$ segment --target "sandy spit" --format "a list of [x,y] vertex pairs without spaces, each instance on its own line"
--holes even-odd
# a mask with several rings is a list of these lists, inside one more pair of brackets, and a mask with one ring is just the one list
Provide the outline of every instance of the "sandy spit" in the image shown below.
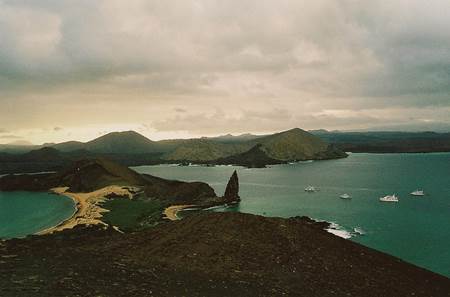
[[38,235],[47,234],[66,229],[70,229],[78,225],[89,225],[102,224],[107,225],[101,221],[102,213],[109,211],[100,207],[99,204],[107,199],[105,196],[113,193],[122,196],[128,196],[129,199],[132,199],[133,195],[128,189],[128,187],[117,186],[113,185],[88,193],[76,193],[68,192],[68,187],[60,187],[51,189],[52,192],[69,197],[76,203],[76,211],[71,217],[58,225],[44,230],[37,233]]
[[186,208],[193,207],[196,205],[174,205],[169,207],[168,207],[164,210],[163,214],[164,214],[166,219],[168,219],[172,221],[178,220],[180,219],[177,215],[178,212]]

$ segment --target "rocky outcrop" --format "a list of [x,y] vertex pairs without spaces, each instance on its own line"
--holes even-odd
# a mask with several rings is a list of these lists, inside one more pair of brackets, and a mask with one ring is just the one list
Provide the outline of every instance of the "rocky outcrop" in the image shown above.
[[235,170],[229,180],[223,197],[226,203],[236,203],[240,201],[239,190],[239,183],[238,176],[236,170]]

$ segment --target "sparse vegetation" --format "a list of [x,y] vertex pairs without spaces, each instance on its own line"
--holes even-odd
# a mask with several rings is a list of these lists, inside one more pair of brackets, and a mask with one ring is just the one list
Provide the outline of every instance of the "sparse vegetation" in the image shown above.
[[158,201],[150,200],[145,200],[117,198],[113,198],[104,202],[102,207],[110,211],[103,214],[103,221],[111,225],[116,226],[121,230],[126,232],[139,230],[154,226],[159,221],[160,221],[163,208],[162,204]]

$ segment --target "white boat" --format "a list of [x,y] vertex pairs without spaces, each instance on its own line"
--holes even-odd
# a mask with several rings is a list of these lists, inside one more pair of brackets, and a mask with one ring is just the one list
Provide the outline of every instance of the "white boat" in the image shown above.
[[307,192],[316,192],[316,188],[313,186],[307,186],[304,190]]
[[352,197],[348,194],[345,193],[345,194],[340,195],[339,197],[342,199],[351,199]]
[[397,202],[399,201],[398,197],[394,194],[392,195],[387,195],[378,199],[382,202]]
[[410,193],[410,195],[417,196],[423,196],[425,195],[423,190],[418,190],[418,189]]

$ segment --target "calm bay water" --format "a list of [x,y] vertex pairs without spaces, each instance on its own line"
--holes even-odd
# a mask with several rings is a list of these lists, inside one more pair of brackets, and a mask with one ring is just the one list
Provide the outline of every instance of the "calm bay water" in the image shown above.
[[[435,154],[352,154],[346,159],[324,161],[275,166],[264,169],[247,169],[240,167],[223,166],[211,167],[147,166],[134,167],[137,171],[171,179],[190,181],[198,180],[209,183],[219,195],[223,194],[227,181],[233,170],[237,169],[240,181],[242,201],[239,206],[224,211],[235,211],[272,216],[286,217],[306,215],[313,218],[338,223],[342,229],[351,231],[356,227],[363,229],[366,235],[352,237],[351,240],[388,253],[420,266],[450,277],[450,153],[437,153]],[[377,201],[380,196],[396,193],[401,200],[397,203],[384,203]],[[424,189],[426,197],[413,197],[408,194],[418,188]],[[306,193],[303,188],[311,184],[321,190],[315,193]],[[346,200],[338,198],[343,193],[349,193],[354,199]]]
[[56,225],[62,221],[70,217],[75,211],[75,206],[73,201],[67,197],[47,193],[25,192],[0,192],[0,238],[22,237],[48,228]]

